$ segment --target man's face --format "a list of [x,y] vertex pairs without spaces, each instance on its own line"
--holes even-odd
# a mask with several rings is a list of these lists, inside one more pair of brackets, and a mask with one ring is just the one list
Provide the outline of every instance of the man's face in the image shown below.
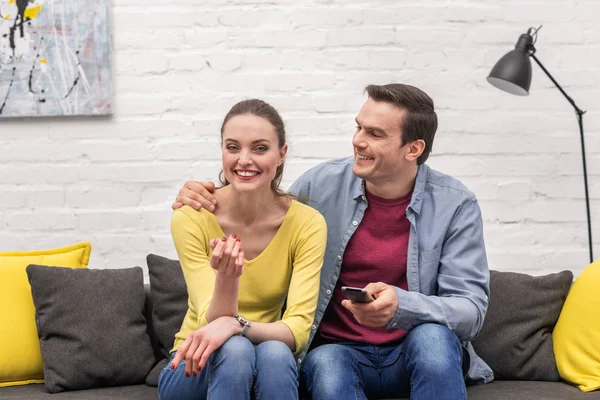
[[409,144],[402,146],[402,137],[401,126],[405,115],[405,111],[390,103],[369,98],[362,107],[356,118],[357,127],[353,139],[354,157],[353,173],[364,180],[373,184],[388,181],[393,181],[399,177],[403,170],[410,162],[405,158],[408,153]]

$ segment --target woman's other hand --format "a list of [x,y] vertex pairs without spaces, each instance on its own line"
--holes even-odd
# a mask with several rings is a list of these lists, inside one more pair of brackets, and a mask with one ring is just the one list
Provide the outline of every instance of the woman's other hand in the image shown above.
[[241,332],[241,325],[234,317],[224,316],[216,319],[207,325],[189,334],[185,341],[177,351],[174,359],[171,365],[171,369],[175,369],[182,360],[186,360],[185,371],[187,378],[192,375],[197,376],[199,371],[205,366],[208,359],[213,352],[218,349],[232,336]]

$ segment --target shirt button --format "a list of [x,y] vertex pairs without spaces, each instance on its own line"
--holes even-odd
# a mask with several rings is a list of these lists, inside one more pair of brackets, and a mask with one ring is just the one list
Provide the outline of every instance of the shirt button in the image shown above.
[[340,255],[337,256],[337,261],[341,261],[342,260],[342,256]]
[[312,325],[311,329],[314,330],[316,330],[317,326],[316,328],[316,325]]
[[395,327],[397,324],[395,321],[392,325],[392,327]]
[[300,358],[298,359],[297,360],[298,364],[300,364],[302,360]]
[[352,224],[353,226],[357,226],[358,224],[358,222],[357,221],[353,221]]
[[331,295],[332,291],[331,293],[331,290],[327,290],[326,293],[327,295]]

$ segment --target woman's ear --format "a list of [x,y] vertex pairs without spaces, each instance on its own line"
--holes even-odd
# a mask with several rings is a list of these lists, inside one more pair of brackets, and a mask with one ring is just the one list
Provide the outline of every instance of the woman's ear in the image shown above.
[[280,159],[278,163],[278,167],[282,165],[285,160],[286,154],[287,154],[288,146],[286,143],[280,150],[280,155],[279,153]]

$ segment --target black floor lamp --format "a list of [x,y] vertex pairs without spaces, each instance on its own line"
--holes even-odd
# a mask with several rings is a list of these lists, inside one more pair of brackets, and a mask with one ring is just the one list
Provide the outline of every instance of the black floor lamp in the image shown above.
[[541,63],[535,55],[536,50],[534,46],[540,28],[529,28],[527,33],[521,35],[514,49],[502,57],[495,65],[486,80],[494,86],[509,93],[522,96],[528,95],[532,77],[532,70],[530,56],[535,61],[565,97],[573,107],[576,113],[579,125],[582,155],[587,217],[589,249],[590,263],[593,262],[593,250],[589,196],[583,126],[583,115],[585,111],[581,110],[556,81]]

